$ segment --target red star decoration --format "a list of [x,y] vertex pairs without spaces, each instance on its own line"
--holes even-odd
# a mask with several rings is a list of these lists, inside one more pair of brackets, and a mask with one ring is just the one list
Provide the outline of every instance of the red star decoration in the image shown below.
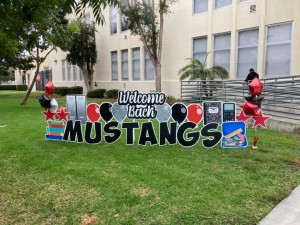
[[57,116],[59,119],[59,121],[65,120],[65,121],[69,120],[67,118],[70,113],[66,112],[64,109],[60,109],[56,114],[56,118]]
[[243,110],[242,109],[240,113],[237,117],[236,115],[236,120],[238,121],[242,121],[246,122],[250,117],[251,116],[247,116],[245,115]]
[[271,118],[272,117],[264,116],[263,115],[262,111],[260,111],[258,116],[253,116],[252,118],[255,122],[253,126],[253,127],[257,127],[259,125],[264,126],[262,127],[267,128],[265,123],[267,120]]
[[57,114],[50,111],[52,110],[49,109],[45,112],[42,113],[46,116],[46,121],[49,120],[54,120],[54,116]]

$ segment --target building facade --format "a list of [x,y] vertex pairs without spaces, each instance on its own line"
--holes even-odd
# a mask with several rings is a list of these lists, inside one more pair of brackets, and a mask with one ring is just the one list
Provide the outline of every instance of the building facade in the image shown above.
[[[169,95],[180,97],[181,87],[178,72],[188,62],[184,59],[193,57],[203,60],[208,51],[207,66],[220,65],[228,70],[231,79],[245,79],[250,68],[254,68],[259,74],[261,78],[270,78],[287,76],[300,75],[300,51],[300,0],[294,0],[180,0],[171,7],[172,13],[165,18],[162,58],[162,91]],[[106,22],[104,26],[98,26],[96,37],[98,56],[98,62],[95,67],[95,88],[127,90],[138,90],[142,92],[149,92],[155,90],[154,69],[151,61],[146,53],[143,45],[138,36],[134,36],[124,25],[124,17],[112,6],[103,11]],[[52,53],[47,62],[47,67],[52,68],[52,78],[55,86],[69,86],[80,85],[85,86],[78,66],[69,65],[65,59],[66,53],[58,51]],[[91,22],[93,18],[92,13],[86,13],[86,23]]]

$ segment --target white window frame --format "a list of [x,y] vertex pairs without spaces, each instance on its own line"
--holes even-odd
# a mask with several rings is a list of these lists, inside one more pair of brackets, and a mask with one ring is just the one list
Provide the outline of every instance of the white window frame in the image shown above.
[[[152,61],[145,48],[144,49],[144,79],[147,80],[154,80],[155,76],[155,68]],[[152,73],[153,78],[150,77],[149,79],[148,74],[146,66],[147,62],[151,63],[151,64],[153,67],[153,75]]]
[[[139,47],[137,48],[133,48],[132,51],[132,79],[135,80],[140,80],[141,78],[141,62],[140,64],[141,56],[141,51]],[[139,66],[138,76],[136,76],[136,71],[134,66],[136,65],[137,62]],[[135,51],[139,51],[138,52],[139,57],[137,58],[136,58],[134,53]]]
[[222,6],[217,7],[216,3],[217,3],[218,0],[215,0],[214,3],[214,8],[216,9],[225,8],[223,7],[228,7],[232,6],[232,1],[233,0],[230,0],[231,2],[230,4]]
[[[118,81],[118,52],[116,51],[112,51],[111,54],[111,75],[112,81]],[[116,64],[116,68],[117,68],[116,74],[114,74],[113,67],[114,64]],[[113,55],[116,54],[116,60],[113,60]],[[117,76],[114,76],[115,75]]]
[[117,34],[117,8],[115,6],[111,5],[109,8],[109,12],[110,24],[110,34],[112,35]]
[[62,80],[65,81],[66,81],[66,65],[67,61],[65,59],[63,60],[62,61]]
[[[128,49],[125,49],[121,51],[121,67],[122,67],[121,71],[122,71],[121,75],[121,79],[127,81],[125,80],[129,80],[129,68],[128,59],[129,55],[128,53]],[[124,54],[127,54],[127,59],[124,59]],[[127,74],[124,72],[127,71]],[[124,76],[125,75],[127,76]]]
[[[236,74],[237,78],[245,78],[245,75],[247,76],[247,74],[244,74],[239,75],[238,72],[239,53],[239,49],[241,49],[252,48],[257,47],[257,52],[256,67],[251,67],[255,70],[257,70],[258,60],[257,62],[258,58],[259,36],[259,32],[260,32],[258,27],[254,27],[252,28],[246,29],[237,31],[237,40],[236,57],[237,55],[236,62]],[[239,46],[240,31],[241,32],[248,31],[252,31],[250,30],[258,30],[258,43],[255,45],[249,45]],[[249,67],[248,69],[250,69]]]
[[67,77],[68,81],[71,81],[72,79],[72,67],[71,63],[67,63]]
[[[213,37],[213,66],[216,66],[216,64],[215,63],[215,53],[219,51],[229,51],[229,56],[231,55],[231,34],[230,32],[228,33],[224,33],[214,34]],[[225,48],[215,49],[215,40],[216,36],[221,36],[224,35],[230,35],[230,39],[229,48]],[[231,62],[230,57],[229,58],[229,67],[227,72],[230,73]],[[217,65],[218,66],[222,66],[223,67],[222,65]]]
[[[294,25],[293,21],[289,21],[287,22],[279,23],[268,25],[266,27],[265,43],[265,47],[264,64],[264,73],[266,77],[278,77],[289,76],[291,75],[292,67],[292,52],[293,48],[292,43],[293,45],[293,39]],[[277,75],[271,74],[273,75],[268,75],[267,72],[267,65],[266,67],[267,61],[267,50],[268,46],[276,45],[280,45],[283,44],[290,44],[290,61],[289,70],[289,74]],[[271,27],[280,25],[284,25],[286,24],[291,24],[292,31],[291,34],[291,39],[288,41],[282,41],[274,43],[275,42],[268,44],[268,29]]]
[[73,65],[73,78],[75,82],[78,78],[77,75],[77,69],[78,69],[76,65]]
[[[199,54],[200,52],[200,54],[205,53],[206,56],[207,54],[207,40],[208,42],[207,36],[203,36],[201,37],[197,37],[192,39],[192,57],[195,58],[195,54]],[[199,40],[200,39],[206,39],[206,51],[194,51],[195,40]],[[204,61],[200,61],[203,63],[204,63]]]
[[204,0],[207,2],[207,9],[203,11],[197,12],[195,12],[195,8],[196,2],[198,0],[193,0],[193,14],[198,14],[203,13],[208,11],[208,0]]

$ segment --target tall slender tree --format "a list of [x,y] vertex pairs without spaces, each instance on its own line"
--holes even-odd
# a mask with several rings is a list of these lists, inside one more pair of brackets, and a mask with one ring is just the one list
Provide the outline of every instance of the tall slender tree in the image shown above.
[[139,35],[152,62],[154,66],[155,70],[155,87],[157,92],[161,92],[161,70],[162,66],[161,59],[163,47],[162,44],[163,39],[164,23],[164,19],[165,15],[171,12],[170,9],[171,5],[178,0],[120,0],[120,9],[122,14],[126,16],[127,20],[127,27],[131,30],[133,34]]
[[75,33],[71,41],[69,47],[65,50],[68,50],[67,59],[71,64],[78,65],[83,72],[83,76],[88,92],[93,90],[93,84],[94,66],[97,61],[97,53],[95,37],[95,28],[94,24],[87,24],[82,22],[78,22],[79,26],[79,31]]

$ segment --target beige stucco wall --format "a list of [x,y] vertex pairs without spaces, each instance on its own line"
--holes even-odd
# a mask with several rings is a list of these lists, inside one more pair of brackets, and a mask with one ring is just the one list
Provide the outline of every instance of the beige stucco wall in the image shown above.
[[[208,0],[208,11],[197,14],[193,14],[193,1],[181,0],[172,6],[172,13],[165,18],[162,60],[162,90],[168,95],[180,97],[180,86],[178,70],[186,64],[185,58],[192,57],[192,38],[207,36],[207,51],[211,53],[208,58],[208,66],[212,66],[213,62],[213,35],[231,32],[230,71],[230,79],[236,79],[237,63],[237,51],[238,31],[253,28],[259,28],[259,39],[257,61],[257,72],[264,78],[265,64],[265,54],[266,30],[268,25],[286,22],[293,21],[293,34],[291,64],[291,75],[300,75],[300,64],[296,61],[300,59],[300,14],[298,11],[300,4],[300,0],[251,0],[240,3],[239,0],[232,0],[232,5],[226,7],[214,9],[214,0]],[[95,68],[95,81],[97,84],[97,88],[128,90],[133,90],[137,89],[144,92],[148,92],[155,89],[155,85],[154,81],[144,80],[144,50],[143,45],[138,36],[133,36],[130,31],[120,32],[120,15],[118,15],[118,33],[114,35],[110,35],[109,19],[109,10],[107,9],[103,12],[106,19],[106,23],[103,27],[97,26],[98,31],[96,36],[98,53],[98,62]],[[61,60],[65,58],[65,54],[59,51],[52,54],[50,64],[53,71],[53,80],[57,86],[73,86],[75,81],[66,81],[62,81],[62,75]],[[132,80],[132,60],[131,50],[136,47],[140,47],[141,57],[141,79],[137,81]],[[129,81],[121,81],[121,50],[128,49],[129,75]],[[119,70],[119,77],[118,81],[112,81],[111,74],[111,51],[118,51]],[[250,5],[256,5],[256,12],[250,12]],[[76,81],[76,86],[84,83],[81,81]]]

